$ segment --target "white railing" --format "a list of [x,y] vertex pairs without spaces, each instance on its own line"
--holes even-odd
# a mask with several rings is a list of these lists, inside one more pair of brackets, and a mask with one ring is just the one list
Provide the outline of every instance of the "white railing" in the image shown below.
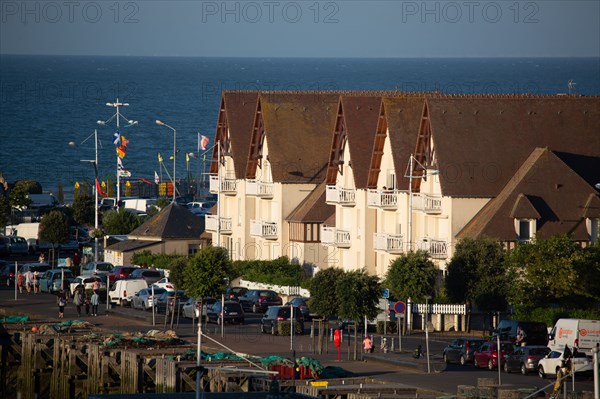
[[333,227],[327,227],[323,226],[321,229],[321,242],[323,245],[327,245],[346,248],[350,246],[350,241],[351,237],[349,231],[337,229]]
[[220,177],[220,188],[219,185],[219,177],[215,175],[211,175],[209,183],[209,189],[211,193],[216,194],[220,193],[225,194],[235,194],[237,191],[237,180],[234,178]]
[[420,210],[430,214],[436,214],[441,213],[442,205],[442,196],[435,196],[418,193],[413,194],[413,209]]
[[384,209],[389,209],[393,210],[397,209],[398,205],[398,191],[392,190],[377,190],[369,189],[367,195],[367,206],[374,207]]
[[253,236],[268,239],[276,239],[278,236],[278,227],[277,223],[273,222],[269,222],[254,220],[250,220],[250,235]]
[[391,253],[403,253],[403,236],[399,234],[395,235],[384,233],[374,233],[374,249],[384,251]]
[[246,189],[247,194],[250,195],[259,197],[264,198],[273,198],[274,186],[272,182],[266,182],[254,180],[247,180]]
[[418,304],[414,303],[412,306],[411,310],[413,314],[450,314],[467,315],[467,304]]
[[355,206],[356,190],[344,188],[333,185],[328,185],[326,188],[326,202],[330,204],[338,204],[344,206]]
[[429,252],[432,258],[440,259],[447,258],[448,252],[448,245],[447,241],[443,240],[434,239],[428,238],[422,238],[415,243],[417,247],[416,249],[420,249]]
[[298,286],[286,286],[272,285],[263,283],[253,282],[241,279],[240,278],[239,283],[239,287],[244,287],[250,289],[271,290],[283,295],[292,296],[290,295],[306,297],[310,297],[310,291],[309,291]]
[[[205,220],[205,229],[208,231],[212,231],[217,232],[217,228],[219,220],[219,217],[216,215],[206,215]],[[232,217],[220,217],[220,227],[219,232],[225,234],[232,232]]]

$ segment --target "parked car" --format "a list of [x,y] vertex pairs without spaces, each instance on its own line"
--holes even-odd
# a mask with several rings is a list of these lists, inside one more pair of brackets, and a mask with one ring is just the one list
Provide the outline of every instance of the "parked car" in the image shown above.
[[[538,374],[542,379],[548,377],[554,377],[563,365],[565,360],[564,354],[565,350],[557,351],[559,350],[553,350],[543,358],[539,360],[538,367]],[[571,360],[574,366],[575,373],[591,373],[593,370],[593,361],[583,351],[575,351]]]
[[221,301],[217,301],[209,308],[207,312],[207,316],[208,322],[214,322],[220,325],[223,321],[226,323],[235,323],[244,324],[245,320],[245,316],[244,311],[240,303],[236,301],[229,301],[225,300],[222,311],[221,306]]
[[132,307],[138,309],[146,310],[151,309],[154,303],[154,300],[158,298],[162,294],[167,291],[162,288],[154,288],[154,296],[152,296],[152,288],[143,288],[135,294],[132,298]]
[[49,270],[53,268],[48,264],[46,263],[42,263],[36,262],[34,263],[28,263],[23,265],[21,270],[24,275],[28,270],[30,270],[34,273],[37,271],[40,275]]
[[546,346],[548,343],[548,330],[546,324],[541,322],[536,322],[516,320],[509,320],[505,319],[500,321],[492,336],[492,341],[495,341],[498,333],[500,335],[500,339],[509,341],[516,343],[518,327],[521,326],[525,334],[524,341],[526,345],[539,345]]
[[[0,282],[6,282],[6,286],[10,286],[14,285],[15,279],[15,267],[14,263],[10,263],[4,260],[0,260]],[[17,265],[17,271],[21,269],[21,265]]]
[[[277,335],[278,331],[278,326],[280,322],[285,321],[289,322],[291,318],[291,310],[289,306],[270,306],[261,320],[261,324],[260,328],[262,333],[270,333],[273,335]],[[294,320],[299,323],[300,334],[302,334],[304,330],[304,318],[299,308],[294,308]]]
[[245,311],[250,311],[254,313],[261,312],[265,312],[269,306],[273,306],[282,305],[282,299],[275,291],[269,290],[261,290],[254,289],[246,291],[246,293],[238,298],[242,306]]
[[115,266],[108,274],[109,280],[111,283],[122,279],[128,278],[132,271],[136,270],[139,267],[131,266]]
[[229,299],[230,300],[238,300],[239,297],[245,295],[248,290],[247,288],[243,287],[228,287],[226,290],[225,294],[225,298]]
[[22,237],[18,236],[5,236],[4,239],[4,244],[6,248],[7,255],[27,255],[29,251],[29,246],[26,239]]
[[106,290],[106,276],[78,276],[73,279],[70,284],[69,289],[70,295],[74,297],[75,290],[81,285],[84,291],[89,289],[93,289],[94,282],[98,281],[98,290]]
[[498,349],[496,341],[490,341],[482,344],[479,349],[474,352],[474,358],[473,363],[475,367],[486,367],[491,370],[492,370],[499,366],[501,367],[505,356],[514,351],[514,348],[511,341],[500,341],[500,361],[498,361]]
[[8,255],[8,247],[6,242],[5,237],[0,235],[0,256],[4,256]]
[[122,305],[120,306],[132,305],[133,298],[139,291],[148,287],[146,281],[142,279],[120,279],[111,284],[110,289],[108,294],[110,303],[117,304]]
[[289,306],[291,305],[296,307],[300,309],[305,320],[309,320],[311,319],[311,315],[310,310],[308,306],[308,298],[298,297],[294,298],[293,298],[286,303],[285,306]]
[[163,278],[153,284],[156,288],[157,287],[163,288],[167,290],[171,290],[171,291],[176,289],[174,284],[169,277],[163,277]]
[[473,362],[473,354],[486,340],[481,338],[463,337],[452,340],[450,344],[443,349],[443,358],[446,363],[457,362],[463,365]]
[[155,302],[155,308],[157,313],[167,313],[167,306],[175,311],[175,313],[182,313],[183,304],[184,305],[188,298],[186,294],[182,290],[176,291],[168,290],[163,293],[159,296]]
[[[183,316],[187,318],[199,318],[200,298],[189,298],[184,304],[182,309],[183,311]],[[208,298],[202,298],[202,316],[206,317],[209,310],[216,301],[216,299],[207,297]]]
[[[42,274],[40,274],[39,281],[39,286],[40,292],[56,293],[60,291],[61,289],[68,290],[71,282],[76,278],[69,269],[62,269],[54,269],[48,270]],[[64,284],[62,284],[62,278],[64,274]]]
[[538,368],[539,361],[547,355],[550,351],[548,347],[536,345],[527,346],[517,347],[513,353],[507,355],[504,360],[504,366],[503,368],[505,372],[509,373],[513,371],[520,371],[524,376],[530,372],[535,372]]
[[114,267],[113,263],[106,262],[100,262],[92,261],[83,266],[81,272],[81,276],[90,276],[103,274],[107,275]]
[[131,279],[144,279],[149,286],[161,280],[164,276],[161,271],[143,268],[139,268],[133,271],[132,271],[128,278]]

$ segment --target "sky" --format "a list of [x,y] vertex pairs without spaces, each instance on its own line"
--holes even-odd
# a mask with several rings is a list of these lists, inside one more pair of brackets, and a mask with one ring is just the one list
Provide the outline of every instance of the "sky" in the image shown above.
[[238,57],[600,57],[600,0],[571,1],[555,0],[522,1],[516,0],[481,1],[477,0],[451,1],[369,1],[365,0],[317,1],[313,0],[205,1],[196,0],[178,1],[149,0],[133,1],[98,0],[94,1],[58,0],[22,1],[0,0],[0,54],[97,55]]

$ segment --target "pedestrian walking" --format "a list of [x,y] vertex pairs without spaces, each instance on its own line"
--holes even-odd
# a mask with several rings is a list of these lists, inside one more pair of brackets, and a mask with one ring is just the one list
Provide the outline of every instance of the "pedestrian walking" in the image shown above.
[[373,342],[370,336],[368,335],[363,339],[364,351],[366,353],[372,353],[373,351]]
[[39,275],[39,271],[35,271],[33,274],[33,285],[34,293],[37,294],[39,293],[39,280],[40,276]]
[[92,288],[93,292],[97,292],[99,289],[99,277],[98,277],[96,272],[94,272],[94,281],[92,285]]
[[57,296],[57,304],[59,309],[59,313],[58,317],[62,319],[63,317],[64,319],[64,309],[67,303],[67,299],[65,294],[63,290],[60,290],[58,295]]
[[76,290],[75,294],[74,295],[73,302],[76,306],[77,312],[78,317],[81,317],[81,308],[84,303],[84,299],[83,292],[80,290]]
[[91,297],[92,314],[93,316],[97,316],[98,307],[99,303],[99,296],[97,292],[94,292]]
[[84,303],[86,315],[89,316],[90,316],[90,298],[86,297],[88,296],[86,295]]
[[23,294],[23,286],[25,282],[25,278],[22,272],[20,271],[19,270],[17,277],[17,284],[19,291],[19,293]]
[[33,273],[29,268],[25,274],[25,282],[28,294],[30,294],[33,288]]

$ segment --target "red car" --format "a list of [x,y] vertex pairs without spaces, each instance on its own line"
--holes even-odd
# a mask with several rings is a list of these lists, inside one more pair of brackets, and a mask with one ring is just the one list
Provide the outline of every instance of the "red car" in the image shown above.
[[473,363],[475,367],[486,367],[491,370],[495,369],[498,365],[502,366],[505,356],[513,352],[514,348],[510,341],[500,341],[500,362],[498,362],[498,350],[496,341],[491,341],[483,344],[475,351]]
[[111,283],[112,283],[118,280],[127,278],[131,273],[133,271],[137,269],[137,267],[129,266],[115,266],[108,274],[109,278]]

